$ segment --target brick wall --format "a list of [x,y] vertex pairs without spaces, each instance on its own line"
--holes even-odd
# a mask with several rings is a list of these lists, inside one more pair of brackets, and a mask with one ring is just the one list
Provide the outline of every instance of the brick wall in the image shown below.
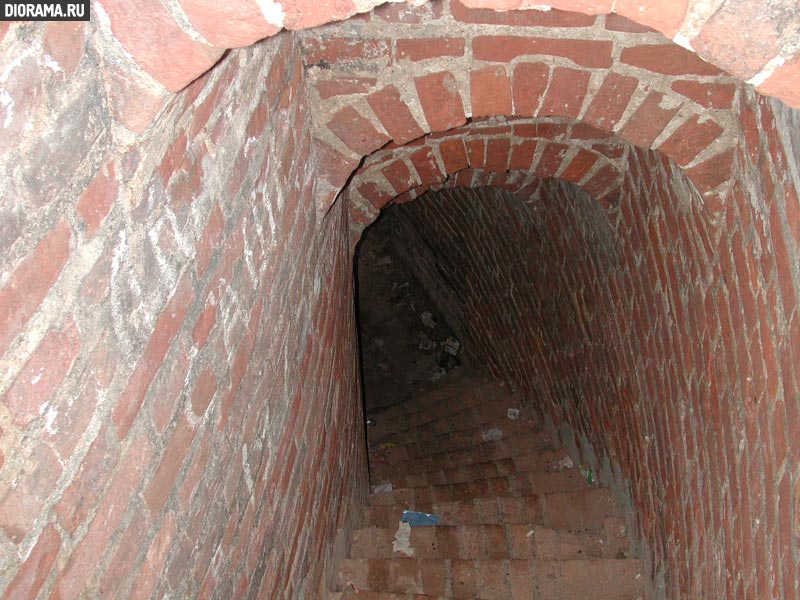
[[3,43],[5,122],[15,137],[4,136],[0,300],[0,594],[3,598],[150,597],[314,596],[325,574],[337,537],[355,513],[350,508],[363,502],[366,474],[358,394],[346,213],[338,207],[319,222],[314,209],[314,169],[298,47],[289,33],[232,53],[213,70],[167,101],[155,123],[138,136],[108,120],[115,108],[97,66],[96,32],[82,26],[25,24],[11,29]]

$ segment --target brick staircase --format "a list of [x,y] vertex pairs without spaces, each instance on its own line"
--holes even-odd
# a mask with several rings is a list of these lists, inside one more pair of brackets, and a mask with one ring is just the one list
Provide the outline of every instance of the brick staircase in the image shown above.
[[[377,425],[368,431],[372,488],[391,483],[392,490],[372,493],[365,512],[365,527],[354,532],[348,559],[342,562],[338,583],[343,599],[378,600],[423,598],[573,600],[631,600],[644,598],[641,562],[630,556],[630,544],[624,523],[616,513],[610,491],[589,482],[544,433],[536,429],[517,399],[501,385],[484,378],[462,376],[402,404],[391,407],[376,417]],[[399,522],[405,509],[439,515],[440,526],[410,527]]]

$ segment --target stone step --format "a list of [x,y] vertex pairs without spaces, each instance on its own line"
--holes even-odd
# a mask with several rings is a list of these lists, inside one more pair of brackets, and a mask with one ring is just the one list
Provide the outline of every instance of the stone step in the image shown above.
[[583,491],[561,492],[538,495],[505,496],[490,498],[477,498],[469,500],[437,502],[421,502],[405,507],[397,505],[371,505],[366,508],[365,525],[378,527],[397,527],[404,509],[440,515],[442,525],[505,524],[530,524],[543,525],[555,529],[573,532],[601,531],[607,518],[617,516],[611,494],[607,488],[591,488]]
[[416,469],[422,470],[430,464],[440,461],[446,461],[454,466],[467,465],[489,461],[535,454],[534,453],[553,450],[553,442],[549,435],[543,432],[526,432],[508,436],[498,440],[493,440],[444,451],[437,451],[425,456],[411,456],[407,447],[371,448],[369,453],[370,469],[380,470],[385,473],[395,469],[403,473],[412,472]]
[[369,505],[396,505],[407,506],[423,502],[435,502],[465,500],[495,496],[538,495],[557,492],[580,491],[591,488],[578,469],[573,468],[559,472],[533,471],[492,478],[478,479],[466,482],[411,488],[402,488],[387,492],[371,494],[368,500]]
[[358,590],[469,599],[504,600],[513,598],[595,600],[631,600],[643,598],[643,578],[640,560],[630,559],[536,560],[468,560],[399,558],[389,559],[374,558],[370,559],[348,559],[343,561],[339,582],[345,590],[349,586]]
[[391,481],[394,488],[418,487],[451,483],[459,483],[533,471],[559,471],[568,454],[564,451],[544,451],[536,453],[469,464],[456,463],[448,453],[436,460],[428,459],[415,463],[407,463],[401,472],[395,465],[376,465],[371,471],[371,479],[374,486]]
[[[380,419],[380,415],[375,417],[376,425],[368,429],[368,438],[371,443],[402,440],[412,437],[423,439],[451,432],[475,429],[490,421],[519,420],[531,417],[522,406],[518,396],[511,395],[503,400],[484,396],[478,399],[477,403],[457,407],[452,413],[441,416],[425,413],[426,419],[403,417],[386,422]],[[518,416],[514,411],[519,411]]]
[[562,560],[588,558],[625,558],[631,555],[626,527],[620,518],[606,518],[600,532],[576,533],[557,530],[540,525],[518,524],[508,524],[419,527],[408,528],[405,524],[389,528],[370,527],[354,531],[349,558],[426,558],[483,560],[488,559],[529,559]]
[[[505,417],[484,423],[482,426],[458,431],[454,431],[427,437],[419,437],[411,435],[406,439],[390,442],[381,442],[378,446],[391,444],[403,452],[406,457],[410,459],[423,457],[443,452],[449,452],[472,447],[479,444],[525,434],[543,435],[540,430],[536,430],[530,421],[521,419],[511,420]],[[375,445],[370,442],[371,447]]]
[[444,383],[441,387],[427,390],[401,403],[392,406],[376,414],[374,418],[378,420],[378,424],[412,420],[415,425],[421,424],[431,416],[441,417],[447,415],[455,408],[456,410],[484,402],[488,398],[497,398],[510,393],[507,387],[499,385],[498,382],[479,377],[474,378],[461,378]]

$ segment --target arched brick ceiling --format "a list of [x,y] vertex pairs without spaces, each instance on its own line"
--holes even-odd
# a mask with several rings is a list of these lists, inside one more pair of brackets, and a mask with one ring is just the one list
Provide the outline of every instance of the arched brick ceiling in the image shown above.
[[391,146],[372,154],[354,174],[345,191],[345,196],[350,212],[350,221],[355,235],[377,218],[379,211],[390,202],[400,203],[420,196],[429,190],[457,186],[469,187],[498,186],[524,197],[529,197],[538,187],[542,178],[556,177],[578,185],[607,208],[614,206],[618,200],[621,175],[629,144],[595,128],[566,120],[504,119],[484,119],[440,134],[430,135],[402,147]]
[[[557,11],[498,12],[469,9],[453,0],[447,5],[429,4],[416,8],[380,7],[371,14],[303,34],[304,59],[315,94],[313,109],[321,178],[329,185],[317,187],[322,211],[327,208],[364,157],[369,157],[352,179],[347,195],[355,210],[354,222],[362,225],[374,218],[375,210],[399,194],[443,180],[452,174],[440,152],[443,135],[456,145],[459,135],[479,133],[495,146],[489,154],[512,158],[501,149],[516,151],[526,136],[540,144],[531,164],[525,165],[544,177],[558,176],[579,184],[602,203],[613,204],[614,191],[589,180],[607,162],[604,180],[611,180],[607,170],[625,171],[618,154],[609,154],[612,144],[656,150],[685,170],[699,192],[710,201],[727,195],[741,126],[738,115],[741,83],[658,33],[614,15],[587,15]],[[602,141],[594,151],[602,156],[584,181],[569,176],[567,159],[575,159],[579,148],[590,151],[583,139],[587,131]],[[570,124],[568,131],[533,136],[520,119],[528,119],[527,127],[554,119]],[[419,170],[421,151],[413,145],[426,144],[441,175],[428,177]],[[564,151],[559,163],[547,170],[551,152]],[[485,119],[495,122],[493,131],[486,133]],[[468,165],[473,168],[485,168],[479,160]]]
[[[294,30],[314,27],[365,12],[380,4],[380,0],[289,0],[282,2],[271,0],[232,0],[228,2],[214,2],[210,0],[178,0],[172,3],[153,0],[97,0],[93,5],[101,30],[100,41],[106,69],[112,72],[111,76],[125,80],[124,90],[119,91],[132,103],[145,103],[148,95],[159,95],[157,87],[173,92],[181,89],[216,63],[227,48],[242,47],[286,29]],[[794,0],[782,0],[765,5],[759,0],[728,0],[712,2],[691,2],[683,0],[551,0],[546,4],[524,0],[465,0],[469,8],[514,11],[496,14],[501,21],[547,20],[548,7],[590,15],[618,14],[656,31],[684,46],[741,80],[753,83],[761,93],[776,96],[791,106],[800,106],[800,19]],[[389,5],[387,11],[402,14],[406,5]]]

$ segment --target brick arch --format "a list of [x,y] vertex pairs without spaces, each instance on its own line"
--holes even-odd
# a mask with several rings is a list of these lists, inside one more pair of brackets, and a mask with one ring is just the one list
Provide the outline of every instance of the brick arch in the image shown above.
[[[152,99],[154,81],[169,93],[180,90],[213,66],[227,49],[246,46],[286,29],[299,30],[341,20],[381,5],[381,0],[329,0],[322,2],[291,0],[278,3],[271,0],[234,0],[222,3],[205,0],[180,0],[169,4],[151,0],[141,4],[129,0],[99,0],[93,5],[102,29],[103,56],[109,57],[105,69],[112,81],[119,83],[119,68],[123,65],[125,85],[116,85],[118,116],[125,123],[124,107],[144,105],[153,113],[158,102]],[[740,80],[752,82],[764,94],[776,96],[791,106],[800,106],[800,55],[796,51],[798,34],[785,24],[785,19],[778,10],[768,11],[756,0],[732,3],[711,14],[701,6],[681,0],[645,4],[636,0],[557,0],[547,4],[556,10],[545,12],[533,9],[527,0],[465,0],[465,5],[453,0],[451,10],[472,22],[526,23],[531,20],[548,22],[550,13],[573,11],[578,15],[603,15],[628,17],[638,31],[656,31],[696,51],[711,63],[731,73]],[[416,9],[394,5],[383,10],[399,16]],[[757,34],[747,38],[739,35],[740,29],[758,24]],[[487,9],[510,12],[497,13]]]
[[507,121],[484,119],[434,135],[430,135],[403,146],[394,145],[372,154],[354,174],[344,192],[354,233],[358,234],[376,219],[381,209],[391,202],[400,203],[419,197],[429,190],[455,186],[471,187],[498,186],[525,197],[534,192],[541,179],[558,178],[576,184],[607,208],[614,207],[620,194],[622,163],[628,150],[628,144],[590,126],[566,120],[514,119]]

